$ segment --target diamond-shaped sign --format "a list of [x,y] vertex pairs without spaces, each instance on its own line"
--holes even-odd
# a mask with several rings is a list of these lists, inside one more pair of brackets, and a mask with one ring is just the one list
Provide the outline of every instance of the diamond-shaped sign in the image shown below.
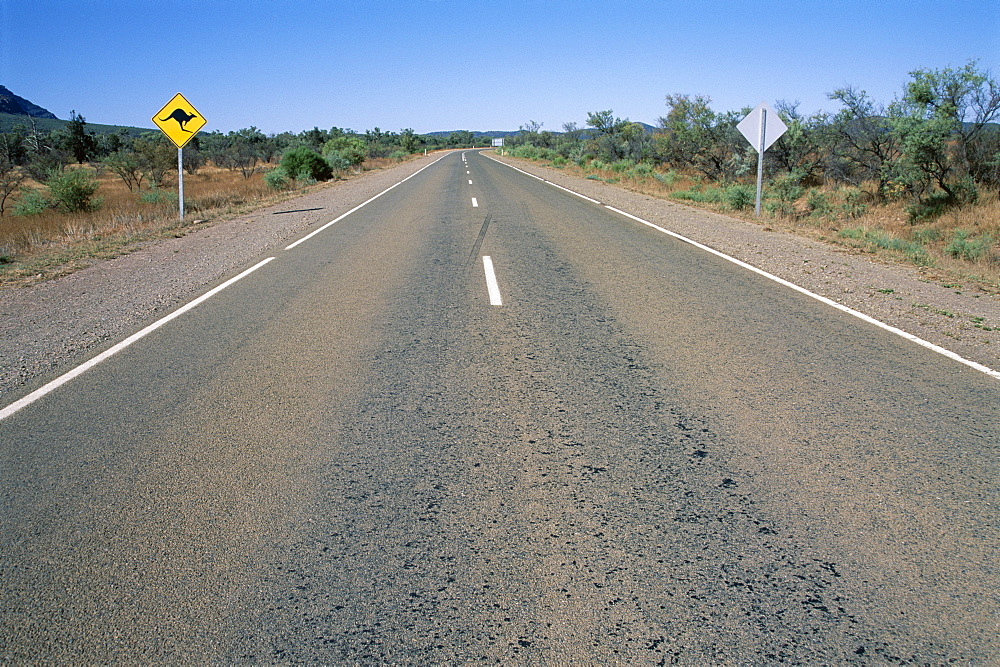
[[178,93],[152,118],[155,125],[179,148],[183,148],[208,121],[186,100],[182,94]]
[[[787,127],[781,119],[778,113],[763,101],[738,124],[737,128],[756,150],[765,151],[787,131]],[[762,128],[764,133],[762,138],[761,133]],[[760,147],[763,139],[763,148]]]

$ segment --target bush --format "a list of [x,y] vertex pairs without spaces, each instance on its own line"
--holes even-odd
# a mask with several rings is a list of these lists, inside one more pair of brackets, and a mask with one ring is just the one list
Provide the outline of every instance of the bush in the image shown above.
[[969,232],[962,230],[956,230],[952,239],[944,250],[951,256],[969,261],[977,261],[987,256],[993,244],[993,240],[988,236],[972,239],[969,238]]
[[264,175],[264,182],[271,189],[281,191],[290,188],[290,179],[287,173],[281,166],[268,171]]
[[368,147],[365,141],[359,137],[344,135],[329,140],[323,146],[323,151],[324,157],[335,152],[348,160],[350,166],[360,166],[364,161],[368,154]]
[[178,194],[173,191],[164,190],[154,187],[140,194],[140,201],[145,204],[160,204],[170,202],[177,203],[178,198]]
[[647,163],[639,163],[632,168],[629,175],[634,178],[647,178],[653,175],[653,166]]
[[298,181],[325,181],[330,179],[333,173],[329,163],[313,150],[306,146],[298,146],[287,151],[283,156],[280,162],[280,166],[286,174]]
[[677,172],[673,170],[670,170],[662,174],[658,173],[654,174],[654,178],[661,183],[669,187],[673,186],[678,176]]
[[727,207],[736,211],[742,211],[754,208],[756,201],[756,187],[751,185],[743,184],[737,184],[726,188],[723,192],[723,200]]
[[807,208],[812,216],[827,216],[831,214],[833,209],[827,194],[817,189],[811,189],[808,194],[807,199]]
[[337,151],[332,151],[325,154],[325,159],[334,173],[340,173],[348,169],[351,165],[350,159]]
[[846,188],[842,190],[843,196],[843,201],[840,208],[843,215],[849,218],[856,218],[861,216],[867,212],[868,206],[862,201],[863,195],[861,190],[857,188]]
[[93,198],[100,184],[89,174],[81,170],[74,170],[51,176],[46,182],[53,204],[65,212],[81,212],[95,210],[100,206],[102,200]]
[[701,203],[719,203],[723,201],[723,189],[716,187],[708,187],[708,188],[674,192],[669,195],[673,198]]
[[22,194],[12,208],[13,215],[20,216],[26,216],[39,215],[53,206],[52,204],[40,191],[32,189],[24,189]]

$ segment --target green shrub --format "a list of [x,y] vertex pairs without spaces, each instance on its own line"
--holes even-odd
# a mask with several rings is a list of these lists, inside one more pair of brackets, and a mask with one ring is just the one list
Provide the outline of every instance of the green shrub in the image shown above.
[[397,150],[390,153],[389,158],[397,161],[401,161],[405,159],[409,154],[409,153],[403,150]]
[[727,187],[723,192],[723,201],[730,210],[742,211],[754,208],[756,201],[756,187],[751,185],[743,184],[737,184]]
[[841,191],[843,196],[843,201],[840,207],[842,214],[849,218],[858,218],[866,212],[868,207],[863,201],[863,195],[862,191],[856,188],[846,188]]
[[926,228],[913,229],[912,234],[916,241],[922,244],[927,244],[932,243],[940,239],[941,233],[937,229],[926,227]]
[[538,160],[541,156],[541,150],[530,144],[525,145],[519,146],[510,149],[508,152],[511,156],[525,159]]
[[863,242],[864,247],[872,251],[878,249],[889,250],[900,253],[912,262],[918,265],[925,266],[932,265],[933,261],[922,244],[916,241],[908,241],[897,237],[881,230],[870,230],[862,228],[847,228],[839,231],[837,236]]
[[333,174],[329,163],[313,150],[306,146],[298,146],[285,152],[280,162],[280,167],[290,176],[298,181],[322,181],[329,180]]
[[[366,142],[360,137],[344,135],[331,139],[324,144],[323,149],[324,156],[335,152],[346,158],[349,162],[350,166],[360,166],[364,161],[368,153],[368,148]],[[314,175],[317,180],[327,180]]]
[[145,204],[160,204],[172,201],[176,203],[178,197],[177,193],[154,187],[140,194],[140,201]]
[[102,199],[95,199],[94,196],[100,185],[93,176],[81,170],[73,170],[51,176],[45,183],[53,204],[60,209],[66,212],[83,212],[98,209],[102,203]]
[[617,173],[621,173],[626,172],[633,168],[635,165],[634,161],[624,159],[613,162],[610,166],[610,170]]
[[949,243],[945,248],[945,252],[954,257],[974,262],[982,259],[988,255],[993,245],[993,239],[988,236],[970,239],[968,231],[962,230],[956,230],[953,237]]
[[559,168],[563,168],[567,164],[567,160],[562,156],[558,156],[552,159],[552,166]]
[[281,166],[264,173],[264,183],[271,189],[281,191],[288,189],[290,186],[290,179],[287,173]]
[[935,191],[926,196],[915,201],[905,208],[908,215],[908,219],[911,224],[922,221],[929,221],[941,216],[953,203],[953,198],[947,193],[943,191]]
[[647,163],[639,163],[632,168],[630,174],[634,178],[649,178],[653,173],[653,166]]
[[13,215],[18,216],[30,216],[40,214],[52,207],[53,205],[40,191],[33,189],[23,189],[21,195],[12,208]]
[[797,170],[777,176],[772,180],[769,188],[770,194],[779,200],[784,205],[784,208],[790,208],[804,193],[804,189],[801,184],[803,177],[802,173]]
[[654,174],[654,178],[658,181],[669,187],[674,184],[678,176],[677,172],[673,170],[669,170],[668,172],[662,174],[658,173]]
[[715,187],[708,187],[708,188],[674,192],[669,195],[673,198],[701,203],[720,203],[723,199],[723,192],[721,188]]
[[350,168],[351,164],[350,159],[338,151],[331,151],[324,156],[334,174],[338,174]]
[[810,189],[807,198],[807,208],[812,216],[822,217],[831,215],[833,211],[833,207],[827,194],[817,189]]

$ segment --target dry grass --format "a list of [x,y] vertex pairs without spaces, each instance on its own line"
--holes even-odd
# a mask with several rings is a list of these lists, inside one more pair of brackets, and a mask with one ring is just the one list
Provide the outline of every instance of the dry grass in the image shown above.
[[[186,227],[242,213],[299,194],[303,191],[274,192],[264,184],[262,169],[247,179],[238,172],[207,165],[194,174],[184,174],[185,204],[185,221],[179,221],[176,174],[157,191],[145,187],[130,192],[118,176],[107,170],[98,170],[91,166],[74,167],[94,173],[100,185],[95,197],[102,199],[100,207],[93,212],[67,213],[50,210],[37,215],[21,216],[6,214],[0,218],[0,285],[25,284],[64,275],[102,259],[107,259],[130,251],[145,242],[166,236],[183,234]],[[397,162],[388,158],[365,162],[365,170],[384,168]],[[29,181],[26,187],[41,188],[39,184]],[[8,212],[14,207],[9,201]]]

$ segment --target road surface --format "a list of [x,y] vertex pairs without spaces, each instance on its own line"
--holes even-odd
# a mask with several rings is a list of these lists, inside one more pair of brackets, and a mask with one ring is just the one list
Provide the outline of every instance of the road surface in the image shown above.
[[452,153],[308,237],[270,252],[169,321],[151,322],[141,337],[0,420],[0,661],[17,663],[634,664],[995,664],[1000,660],[997,502],[1000,381],[613,211],[470,151]]

